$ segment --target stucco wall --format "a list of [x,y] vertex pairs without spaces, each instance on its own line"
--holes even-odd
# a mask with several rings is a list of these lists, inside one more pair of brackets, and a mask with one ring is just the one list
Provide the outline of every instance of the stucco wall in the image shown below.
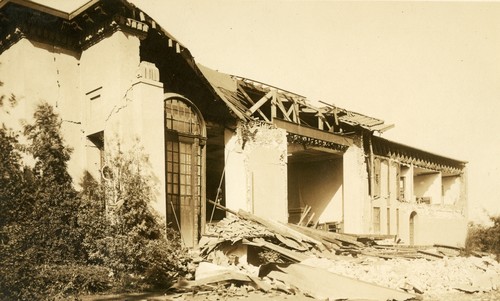
[[22,129],[21,122],[32,122],[33,112],[37,105],[43,102],[49,103],[62,118],[62,131],[66,144],[73,148],[71,159],[68,164],[68,169],[74,180],[75,184],[78,184],[83,169],[85,165],[85,154],[84,149],[85,141],[81,136],[82,128],[82,105],[80,101],[79,54],[45,44],[35,42],[31,42],[26,39],[22,39],[0,55],[0,81],[4,82],[4,86],[0,88],[0,94],[7,95],[14,94],[18,102],[15,107],[3,106],[9,111],[8,115],[4,110],[0,111],[1,121],[18,132]]
[[343,174],[344,220],[343,231],[346,233],[369,233],[372,221],[371,214],[372,210],[368,194],[368,177],[363,149],[361,147],[361,142],[359,138],[354,144],[349,147],[343,156]]
[[[117,132],[121,136],[126,128],[121,128],[119,119],[115,117],[123,107],[127,105],[131,98],[130,93],[132,86],[137,80],[136,76],[140,61],[139,52],[140,42],[138,38],[120,31],[117,31],[111,36],[90,47],[82,53],[81,60],[81,71],[80,75],[82,95],[86,110],[85,113],[84,124],[85,134],[88,135],[104,130],[106,141],[113,137],[107,136],[111,132]],[[93,100],[89,99],[98,96],[91,92],[101,88],[98,92],[99,96]]]
[[226,144],[225,148],[226,160],[225,182],[226,198],[226,207],[235,210],[244,209],[257,215],[278,221],[287,222],[288,218],[287,205],[287,189],[286,148],[287,144],[285,131],[281,129],[276,129],[271,126],[257,123],[246,127],[240,124],[236,132],[226,130],[225,135]]
[[424,245],[443,244],[463,247],[465,242],[467,223],[467,218],[458,210],[453,210],[439,206],[435,206],[410,204],[401,204],[399,207],[399,227],[400,231],[399,236],[404,244],[410,244],[410,214],[416,211],[414,230],[414,243],[417,245]]
[[442,179],[443,191],[443,203],[446,205],[450,205],[457,204],[460,198],[461,188],[461,180],[459,176],[453,176],[449,177],[443,177]]
[[431,174],[418,175],[414,177],[414,191],[415,197],[431,197],[431,204],[441,204],[442,199],[441,196],[441,173],[433,173]]
[[[52,105],[62,119],[62,133],[66,142],[73,150],[68,166],[75,185],[77,187],[84,170],[88,170],[96,179],[100,178],[100,152],[86,136],[103,131],[107,151],[116,150],[118,143],[123,150],[131,149],[137,143],[136,148],[144,151],[154,175],[158,200],[163,199],[164,192],[163,87],[161,83],[137,77],[140,60],[139,53],[140,42],[138,38],[118,30],[107,38],[85,50],[81,54],[67,51],[48,45],[22,39],[0,55],[0,80],[5,83],[0,92],[6,95],[14,94],[19,103],[6,114],[4,110],[0,111],[2,121],[16,130],[21,131],[21,121],[30,123],[36,105],[44,101]],[[165,213],[164,202],[158,202],[154,205],[160,213]]]

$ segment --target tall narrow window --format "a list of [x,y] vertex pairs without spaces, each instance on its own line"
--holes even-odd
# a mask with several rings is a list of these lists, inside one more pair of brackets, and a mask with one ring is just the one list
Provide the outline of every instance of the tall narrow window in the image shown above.
[[374,161],[374,197],[380,197],[381,195],[381,162],[379,158],[375,158]]
[[374,233],[376,234],[380,234],[380,208],[378,207],[374,207],[373,210],[373,225]]
[[390,208],[387,208],[387,234],[390,235],[391,233],[391,217],[390,219],[391,212]]
[[196,244],[200,233],[200,225],[202,181],[201,167],[203,162],[200,142],[203,138],[202,119],[189,101],[180,97],[174,97],[165,99],[165,119],[166,179],[167,222],[168,226],[179,231],[185,245],[191,247]]
[[399,237],[400,233],[400,223],[399,208],[397,208],[396,211],[396,233]]

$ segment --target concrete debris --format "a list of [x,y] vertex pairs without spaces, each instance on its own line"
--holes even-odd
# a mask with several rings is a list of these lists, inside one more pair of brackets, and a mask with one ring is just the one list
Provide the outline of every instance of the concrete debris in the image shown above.
[[302,292],[319,300],[337,300],[354,299],[377,300],[381,301],[390,300],[416,300],[420,298],[415,295],[365,282],[336,274],[321,268],[316,268],[302,264],[292,264],[285,267],[276,266],[277,268],[269,273],[268,277],[280,280],[289,285],[295,287]]
[[488,256],[476,257],[459,257],[461,249],[449,246],[437,245],[431,247],[421,248],[390,244],[387,239],[380,245],[372,238],[323,231],[302,226],[279,223],[261,218],[246,212],[240,211],[209,227],[205,235],[200,241],[200,254],[206,262],[201,262],[196,272],[195,281],[183,281],[184,285],[177,285],[176,290],[193,290],[196,286],[197,292],[209,289],[214,290],[221,294],[244,295],[250,291],[256,292],[290,294],[296,296],[308,296],[318,299],[412,300],[436,297],[454,292],[471,293],[498,290],[500,285],[500,264]]

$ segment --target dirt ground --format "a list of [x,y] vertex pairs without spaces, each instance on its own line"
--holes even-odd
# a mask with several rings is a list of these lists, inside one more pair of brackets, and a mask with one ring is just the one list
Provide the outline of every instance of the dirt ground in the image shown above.
[[238,296],[232,295],[230,296],[212,292],[206,293],[193,294],[189,293],[168,295],[157,293],[135,293],[111,295],[93,295],[85,296],[80,299],[83,301],[157,301],[235,301],[239,300],[256,301],[265,301],[272,300],[283,301],[287,300],[306,301],[311,301],[315,299],[302,295],[290,295],[282,293],[272,293],[250,292],[244,296]]
[[[270,300],[285,301],[293,300],[302,301],[311,301],[315,299],[302,295],[289,295],[281,293],[271,293],[267,294],[259,292],[251,292],[245,296],[229,296],[219,295],[213,292],[209,294],[200,294],[194,295],[189,293],[168,295],[157,293],[137,293],[99,296],[99,295],[86,296],[82,297],[82,301],[167,301],[237,301],[241,300],[254,301],[266,301]],[[423,298],[423,301],[447,301],[451,300],[458,301],[496,301],[500,300],[500,291],[493,291],[488,293],[466,294],[457,292],[443,295],[438,297]]]

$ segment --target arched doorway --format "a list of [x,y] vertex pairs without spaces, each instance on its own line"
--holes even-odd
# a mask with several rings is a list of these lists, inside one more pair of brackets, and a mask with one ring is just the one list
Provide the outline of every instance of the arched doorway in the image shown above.
[[412,246],[415,244],[415,222],[417,213],[414,211],[410,214],[409,225],[409,241]]
[[166,174],[166,209],[167,226],[178,230],[185,246],[192,247],[196,245],[201,232],[205,206],[204,192],[205,181],[204,174],[205,156],[203,148],[206,137],[206,132],[204,120],[196,106],[187,99],[177,94],[165,94],[164,104],[165,112],[165,142]]

